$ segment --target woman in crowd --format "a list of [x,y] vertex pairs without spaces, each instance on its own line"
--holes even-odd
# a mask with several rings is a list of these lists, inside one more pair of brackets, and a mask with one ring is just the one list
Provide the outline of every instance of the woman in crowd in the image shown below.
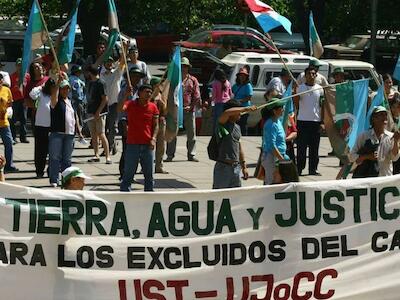
[[233,94],[232,93],[231,83],[227,80],[225,72],[221,69],[216,69],[214,73],[214,80],[212,84],[212,101],[214,102],[213,119],[213,127],[215,130],[216,123],[219,117],[223,112],[224,107],[224,103],[228,102],[231,98]]
[[282,181],[279,171],[279,161],[289,160],[289,158],[286,153],[286,137],[284,129],[280,119],[283,114],[284,110],[285,101],[277,98],[272,98],[268,103],[264,112],[265,124],[264,123],[262,149],[263,151],[262,162],[265,172],[264,184],[268,185],[273,184],[281,183]]
[[393,133],[385,129],[388,122],[388,113],[385,107],[381,106],[376,106],[373,110],[372,114],[370,118],[371,128],[358,136],[356,143],[349,156],[350,162],[355,162],[357,166],[353,173],[353,178],[360,178],[382,176],[389,176],[393,174],[392,163],[393,161],[397,161],[399,157],[399,148],[398,143],[400,138],[400,134],[397,130],[393,135]]
[[38,178],[42,178],[44,175],[44,170],[46,165],[46,161],[48,153],[49,137],[50,128],[51,124],[50,111],[51,94],[57,89],[55,81],[52,79],[48,79],[43,86],[38,86],[32,89],[29,95],[34,102],[34,106],[36,107],[36,112],[34,132],[35,143],[34,148],[34,158],[35,164],[36,174]]
[[70,90],[70,86],[69,81],[60,76],[55,89],[51,96],[51,125],[49,143],[49,172],[50,184],[54,187],[58,186],[59,173],[71,166],[71,159],[74,146],[75,129],[77,129],[80,136],[82,139],[82,136],[76,114],[73,108],[71,101],[68,97]]
[[390,101],[393,97],[395,93],[395,89],[393,87],[393,81],[391,75],[386,73],[382,75],[383,82],[384,88],[384,94],[386,99]]
[[36,111],[35,100],[30,96],[30,92],[36,87],[43,86],[49,77],[45,75],[45,71],[42,65],[38,62],[34,62],[30,64],[29,73],[27,77],[27,81],[24,90],[25,105],[28,109],[28,115],[30,115],[32,125],[35,123],[35,117]]
[[[236,83],[232,86],[232,91],[234,95],[234,99],[241,103],[242,107],[247,107],[251,106],[251,100],[253,93],[253,89],[251,84],[249,80],[249,72],[246,67],[242,67],[239,71],[236,76]],[[247,136],[247,124],[248,114],[243,114],[238,122],[241,129],[242,135]]]
[[[400,130],[400,94],[396,92],[389,103],[393,119],[393,126],[392,131],[395,132]],[[400,159],[394,162],[393,163],[393,174],[400,174]]]

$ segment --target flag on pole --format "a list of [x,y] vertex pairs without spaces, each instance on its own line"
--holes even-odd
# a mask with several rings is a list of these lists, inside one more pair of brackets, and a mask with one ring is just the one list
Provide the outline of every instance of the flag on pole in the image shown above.
[[310,55],[319,58],[321,57],[324,51],[322,44],[314,24],[313,15],[312,11],[310,11],[309,20],[309,39]]
[[393,77],[394,78],[399,81],[400,81],[400,53],[398,56],[398,59],[394,70]]
[[328,136],[335,153],[338,158],[345,159],[348,151],[353,147],[359,134],[364,131],[364,125],[366,117],[368,97],[368,79],[360,79],[362,80],[351,81],[335,87],[325,89],[324,116],[324,124]]
[[291,27],[291,22],[285,17],[277,13],[273,8],[262,2],[258,0],[245,0],[250,10],[251,11],[264,32],[268,32],[276,27],[283,26],[286,31],[290,34],[292,34]]
[[119,28],[117,12],[114,0],[108,0],[108,22],[109,30],[108,35],[109,33],[107,45],[104,56],[106,60],[112,53],[113,47],[114,47],[119,35]]
[[364,123],[364,129],[366,130],[370,128],[370,118],[375,107],[378,106],[383,106],[389,109],[389,107],[386,101],[385,102],[384,87],[382,84],[378,89],[376,94],[373,99],[371,103],[368,111],[367,116]]
[[77,19],[78,9],[80,0],[76,0],[72,9],[70,13],[67,21],[63,27],[61,33],[61,39],[60,43],[58,47],[57,55],[59,64],[63,64],[71,62],[73,53],[75,39],[75,35]]
[[[294,99],[290,98],[286,100],[286,103],[284,109],[284,113],[282,117],[281,116],[281,121],[285,129],[286,128],[287,128],[288,121],[291,116],[294,115],[294,107],[293,100]],[[282,97],[282,98],[286,98],[292,96],[292,82],[290,82],[285,92]]]
[[48,38],[39,10],[40,8],[37,0],[34,0],[32,6],[30,13],[27,30],[26,30],[24,38],[24,43],[22,59],[22,67],[20,77],[20,81],[22,84],[29,66],[32,60],[33,51],[42,47]]
[[181,62],[181,50],[179,46],[177,46],[174,51],[172,59],[168,66],[167,71],[167,77],[165,81],[161,84],[160,90],[162,91],[162,95],[163,99],[167,99],[166,131],[165,137],[167,141],[173,140],[176,136],[178,132],[179,127],[183,127],[183,94],[182,85]]

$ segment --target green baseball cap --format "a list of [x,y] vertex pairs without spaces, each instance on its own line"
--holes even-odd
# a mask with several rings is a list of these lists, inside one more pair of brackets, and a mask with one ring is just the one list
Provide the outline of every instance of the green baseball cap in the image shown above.
[[189,59],[186,57],[182,57],[181,61],[181,65],[186,65],[190,67],[192,66],[190,63]]
[[60,88],[63,88],[68,86],[70,89],[70,84],[68,80],[62,80],[60,84]]
[[270,110],[274,109],[278,107],[282,107],[285,106],[286,102],[286,100],[284,100],[277,98],[273,98],[267,102],[266,107],[269,111]]
[[313,58],[315,59],[310,59],[309,64],[309,66],[319,67],[322,66],[321,62],[317,59]]
[[332,74],[335,75],[333,74],[345,73],[344,68],[342,67],[336,67],[335,69],[334,67]]
[[22,64],[22,58],[18,58],[16,61],[16,65],[21,64]]
[[151,85],[153,86],[160,83],[161,81],[161,77],[156,76],[152,76],[150,82]]
[[86,179],[90,179],[92,178],[84,174],[82,170],[80,168],[71,166],[64,170],[61,175],[62,179],[61,180],[62,186],[64,187],[67,181],[72,178],[75,177],[77,177]]

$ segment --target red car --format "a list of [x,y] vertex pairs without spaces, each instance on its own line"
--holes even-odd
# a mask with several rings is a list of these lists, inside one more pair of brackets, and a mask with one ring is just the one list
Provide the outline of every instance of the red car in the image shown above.
[[[266,41],[257,36],[251,32],[247,32],[228,30],[218,30],[214,31],[210,30],[200,32],[194,35],[185,41],[175,42],[175,44],[186,48],[195,49],[199,49],[210,52],[215,56],[218,50],[222,45],[224,41],[229,41],[233,52],[240,51],[266,53],[276,53],[275,49]],[[293,52],[285,50],[280,50],[280,53],[293,54]]]

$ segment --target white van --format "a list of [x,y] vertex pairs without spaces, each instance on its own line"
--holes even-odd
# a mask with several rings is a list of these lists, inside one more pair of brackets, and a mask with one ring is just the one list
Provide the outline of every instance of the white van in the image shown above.
[[[283,67],[283,63],[277,54],[264,54],[248,52],[234,52],[222,59],[222,62],[232,68],[229,79],[232,85],[235,83],[237,73],[241,67],[246,66],[250,69],[250,81],[253,86],[254,94],[253,93],[252,103],[257,106],[261,105],[265,103],[264,94],[269,81],[274,77],[278,77]],[[348,80],[352,80],[364,78],[372,78],[370,85],[371,89],[376,89],[379,83],[379,77],[372,64],[359,61],[341,60],[320,60],[321,65],[318,71],[332,82],[331,73],[336,67],[343,67],[345,71]],[[303,55],[287,54],[281,54],[282,57],[286,64],[293,74],[295,78],[308,67],[310,61],[313,57]],[[262,117],[259,110],[250,114],[248,121],[248,127],[254,127],[258,125]]]

